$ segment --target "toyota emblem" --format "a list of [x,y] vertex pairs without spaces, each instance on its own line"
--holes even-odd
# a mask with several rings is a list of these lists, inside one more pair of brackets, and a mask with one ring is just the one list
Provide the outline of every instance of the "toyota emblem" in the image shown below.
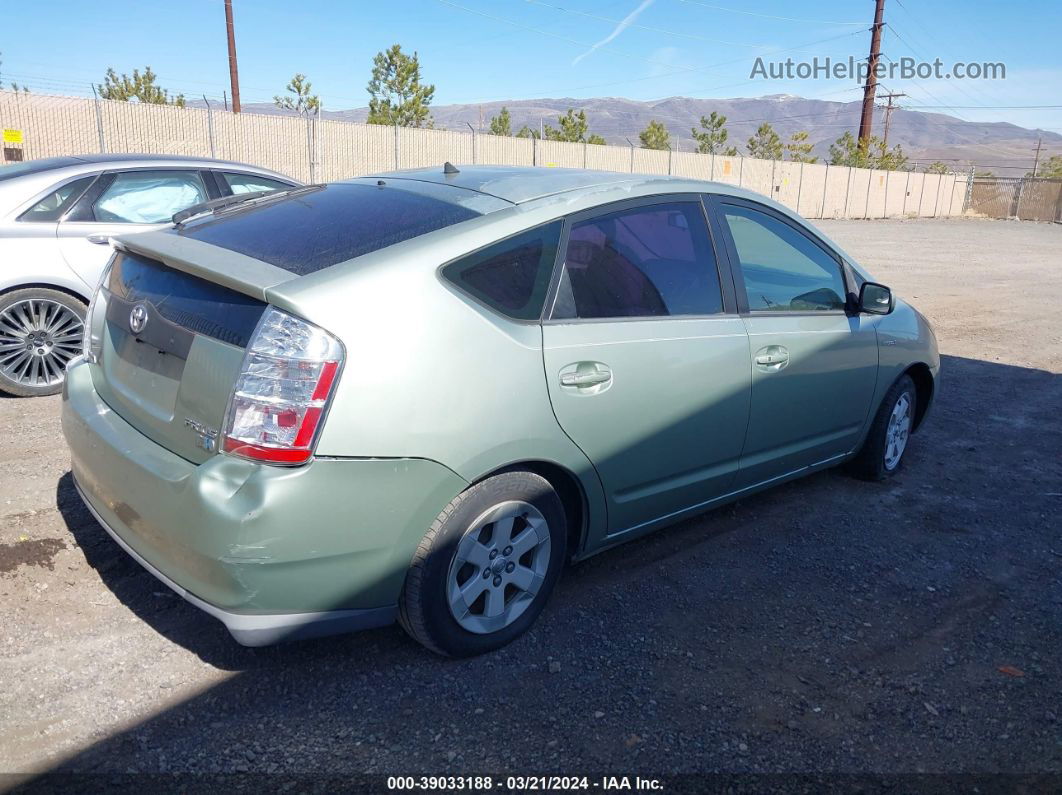
[[136,304],[130,312],[129,321],[129,327],[134,334],[140,334],[147,325],[148,317],[148,312],[145,304]]

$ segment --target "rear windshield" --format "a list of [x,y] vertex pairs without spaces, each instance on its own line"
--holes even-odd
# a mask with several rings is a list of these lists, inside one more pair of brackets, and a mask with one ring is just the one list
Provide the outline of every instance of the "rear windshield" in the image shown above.
[[301,193],[260,206],[241,210],[172,232],[256,258],[299,275],[306,275],[367,253],[476,217],[481,214],[463,206],[390,186],[338,183],[311,192]]
[[[113,257],[107,287],[115,301],[108,302],[109,314],[114,313],[121,328],[127,328],[130,310],[136,303],[147,303],[155,313],[176,326],[242,347],[246,346],[265,308],[264,303],[225,287],[167,267],[160,262],[129,252],[118,250]],[[167,351],[167,340],[163,339],[157,347]],[[154,333],[164,333],[153,328]]]

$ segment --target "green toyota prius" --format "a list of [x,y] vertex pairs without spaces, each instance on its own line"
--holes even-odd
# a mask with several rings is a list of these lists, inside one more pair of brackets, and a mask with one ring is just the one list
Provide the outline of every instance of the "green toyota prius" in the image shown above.
[[221,199],[178,213],[172,228],[118,239],[85,324],[84,353],[67,368],[62,417],[76,486],[92,513],[118,544],[170,588],[226,625],[238,643],[256,645],[400,622],[413,638],[442,655],[468,656],[499,648],[527,630],[542,610],[565,564],[770,486],[840,463],[860,477],[877,480],[895,473],[934,396],[940,366],[935,337],[926,320],[800,217],[761,195],[718,183],[580,170],[447,166]]

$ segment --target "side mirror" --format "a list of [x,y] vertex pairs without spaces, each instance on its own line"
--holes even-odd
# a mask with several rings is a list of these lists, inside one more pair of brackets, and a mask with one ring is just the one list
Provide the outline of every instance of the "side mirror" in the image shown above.
[[858,304],[858,312],[881,315],[886,315],[892,312],[894,307],[894,301],[890,288],[879,283],[865,282],[860,289]]

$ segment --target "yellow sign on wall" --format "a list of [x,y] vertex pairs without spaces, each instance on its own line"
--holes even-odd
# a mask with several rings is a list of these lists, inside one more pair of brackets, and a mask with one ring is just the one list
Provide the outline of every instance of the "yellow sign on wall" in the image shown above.
[[4,128],[3,130],[2,137],[3,143],[19,144],[23,144],[23,134],[21,130]]

